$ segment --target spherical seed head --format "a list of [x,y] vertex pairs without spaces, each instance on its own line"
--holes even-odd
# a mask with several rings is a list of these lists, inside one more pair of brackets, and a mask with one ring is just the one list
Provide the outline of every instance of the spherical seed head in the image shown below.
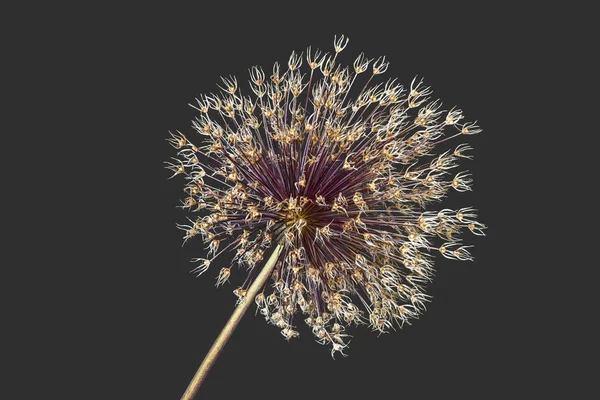
[[[259,66],[250,70],[251,95],[243,95],[235,77],[222,78],[221,94],[201,96],[194,107],[201,113],[193,122],[194,129],[201,137],[197,145],[179,131],[167,139],[179,152],[167,166],[176,175],[184,175],[186,195],[182,207],[197,215],[179,227],[185,232],[184,241],[197,236],[208,246],[208,258],[196,258],[198,275],[210,269],[212,260],[224,252],[231,252],[235,264],[250,272],[249,279],[233,291],[241,302],[269,250],[278,243],[285,245],[271,277],[272,282],[254,300],[267,321],[279,327],[287,340],[298,336],[292,317],[297,312],[305,314],[305,321],[319,342],[342,354],[347,345],[346,325],[367,323],[379,333],[419,316],[429,298],[423,287],[433,278],[433,251],[451,259],[470,260],[469,247],[461,245],[460,233],[464,230],[483,236],[485,226],[477,221],[474,208],[431,210],[431,205],[442,200],[449,190],[469,191],[472,180],[467,172],[452,173],[470,147],[463,143],[454,150],[435,155],[436,144],[481,131],[475,123],[463,123],[460,109],[443,110],[439,101],[430,101],[431,89],[414,79],[407,90],[393,80],[369,86],[373,79],[387,71],[389,64],[383,56],[372,63],[371,75],[362,88],[354,86],[373,60],[360,54],[351,67],[337,64],[338,54],[347,46],[348,38],[335,38],[333,55],[307,49],[306,73],[301,73],[302,56],[292,52],[284,73],[277,62],[269,78]],[[229,281],[231,270],[228,266],[218,272],[217,286]]]

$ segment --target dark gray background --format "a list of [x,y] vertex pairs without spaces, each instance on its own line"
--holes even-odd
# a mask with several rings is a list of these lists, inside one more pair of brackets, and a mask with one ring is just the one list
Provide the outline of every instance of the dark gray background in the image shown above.
[[[29,45],[19,47],[14,59],[27,59],[21,70],[27,78],[12,79],[18,85],[27,80],[40,82],[28,95],[29,115],[56,108],[46,121],[31,127],[40,136],[37,145],[58,169],[51,179],[36,179],[47,174],[45,164],[37,164],[32,180],[43,186],[43,206],[32,204],[32,210],[44,214],[44,247],[26,250],[32,263],[41,267],[38,274],[26,272],[36,295],[21,297],[37,317],[19,312],[20,321],[35,320],[35,328],[22,333],[33,355],[19,358],[18,370],[41,368],[58,374],[42,385],[48,393],[77,398],[178,399],[233,309],[235,298],[232,292],[241,275],[233,275],[232,284],[214,288],[214,270],[197,279],[190,272],[189,258],[205,254],[200,243],[192,241],[182,248],[182,236],[174,224],[185,221],[186,213],[176,208],[183,194],[181,180],[170,180],[162,162],[174,154],[165,140],[170,129],[190,133],[194,110],[186,104],[201,94],[214,91],[220,76],[233,74],[245,82],[249,66],[262,65],[267,72],[275,61],[285,63],[291,51],[304,51],[308,45],[330,51],[335,33],[351,37],[343,56],[349,62],[363,50],[370,58],[386,54],[391,64],[386,74],[408,85],[415,75],[423,76],[446,106],[459,105],[469,120],[478,120],[485,132],[471,138],[475,159],[462,164],[474,173],[474,192],[450,198],[444,206],[474,205],[488,228],[486,238],[465,236],[466,242],[474,244],[475,263],[454,262],[438,257],[436,278],[429,291],[434,298],[426,313],[409,327],[379,337],[365,327],[353,328],[349,357],[332,360],[328,348],[317,344],[303,325],[300,338],[287,343],[276,328],[248,312],[200,389],[198,398],[225,399],[247,396],[265,399],[296,398],[420,398],[445,397],[479,398],[557,393],[564,388],[565,351],[558,337],[561,324],[549,324],[562,307],[541,297],[548,272],[537,274],[539,267],[564,266],[541,236],[547,233],[548,204],[554,193],[548,171],[556,166],[539,162],[559,129],[558,122],[543,128],[550,116],[562,113],[555,87],[569,85],[558,63],[577,59],[580,39],[586,36],[587,24],[576,24],[568,10],[511,8],[506,3],[461,9],[424,4],[396,4],[390,7],[365,1],[356,5],[310,6],[303,3],[268,5],[198,4],[196,9],[149,7],[132,8],[104,7],[35,9]],[[32,386],[30,379],[19,390]]]

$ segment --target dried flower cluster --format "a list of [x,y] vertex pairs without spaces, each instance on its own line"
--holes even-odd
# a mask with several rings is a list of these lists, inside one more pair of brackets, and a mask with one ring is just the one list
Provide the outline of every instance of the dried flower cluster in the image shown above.
[[[351,67],[335,62],[349,40],[343,37],[334,39],[334,53],[326,54],[308,49],[305,62],[309,73],[302,73],[303,56],[292,52],[285,71],[276,63],[269,77],[259,66],[250,70],[251,95],[243,95],[235,77],[223,78],[222,94],[202,95],[194,106],[201,113],[193,122],[194,129],[205,139],[197,146],[179,131],[168,139],[179,152],[167,168],[186,178],[184,208],[199,214],[181,227],[187,240],[198,235],[208,248],[208,257],[195,259],[197,274],[206,272],[215,258],[223,252],[234,252],[233,262],[249,272],[244,284],[233,291],[241,301],[273,245],[285,244],[272,276],[272,282],[254,299],[262,316],[279,328],[286,339],[298,336],[293,317],[300,310],[319,342],[332,345],[332,354],[343,351],[348,341],[345,326],[364,323],[380,333],[420,315],[429,297],[423,289],[433,276],[433,251],[451,259],[471,260],[467,246],[462,245],[459,235],[464,229],[483,236],[484,225],[478,222],[473,208],[430,210],[426,207],[443,199],[449,190],[470,191],[471,178],[467,172],[452,172],[461,158],[468,158],[469,145],[463,144],[438,156],[433,154],[434,147],[444,140],[479,133],[476,123],[465,123],[460,109],[443,110],[440,101],[430,101],[431,89],[415,78],[407,90],[393,79],[369,87],[370,82],[389,68],[385,56],[373,61],[361,53]],[[221,268],[216,279],[219,286],[228,280],[233,270],[231,265]],[[369,76],[361,90],[352,87],[363,73]]]

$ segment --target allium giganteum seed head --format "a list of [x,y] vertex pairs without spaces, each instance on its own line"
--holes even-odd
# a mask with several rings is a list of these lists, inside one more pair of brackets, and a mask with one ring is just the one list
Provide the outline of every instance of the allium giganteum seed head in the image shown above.
[[460,109],[444,110],[440,101],[430,99],[431,89],[415,78],[406,89],[394,79],[382,81],[379,76],[389,68],[385,57],[369,59],[361,53],[350,67],[338,64],[338,55],[349,42],[343,37],[335,39],[332,55],[308,49],[305,56],[293,52],[284,68],[276,63],[269,75],[258,66],[250,69],[250,91],[243,92],[235,77],[222,78],[221,93],[201,96],[193,106],[201,113],[192,123],[199,137],[190,138],[177,131],[168,140],[179,152],[167,168],[184,177],[186,197],[182,207],[193,212],[188,224],[178,225],[185,233],[184,240],[199,239],[207,245],[207,257],[194,259],[197,275],[211,270],[212,261],[223,252],[232,253],[232,264],[215,272],[217,285],[227,282],[235,265],[248,273],[244,283],[233,291],[241,302],[271,249],[280,242],[284,247],[269,282],[254,300],[265,320],[279,327],[286,340],[297,336],[295,314],[300,313],[320,343],[332,345],[332,354],[343,351],[348,342],[347,325],[365,323],[380,333],[419,316],[429,298],[423,287],[432,280],[435,253],[451,259],[470,260],[471,256],[459,237],[463,229],[483,236],[484,225],[476,221],[475,209],[468,207],[457,210],[433,208],[451,190],[470,191],[471,175],[456,169],[461,158],[468,158],[469,145],[463,144],[441,154],[435,153],[437,143],[481,132],[477,124],[464,122]]

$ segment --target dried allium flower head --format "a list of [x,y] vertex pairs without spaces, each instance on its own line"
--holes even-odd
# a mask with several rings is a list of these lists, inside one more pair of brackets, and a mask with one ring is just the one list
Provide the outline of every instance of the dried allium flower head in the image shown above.
[[[334,39],[334,53],[328,54],[308,48],[306,55],[292,53],[285,67],[275,63],[270,74],[255,66],[250,71],[250,93],[243,93],[235,77],[222,78],[221,93],[201,96],[193,106],[201,113],[192,124],[203,140],[196,143],[178,131],[169,140],[179,155],[167,167],[186,178],[184,208],[198,214],[187,224],[178,226],[185,232],[185,241],[197,236],[208,246],[208,257],[194,259],[198,275],[209,270],[214,259],[223,252],[234,252],[233,263],[249,272],[245,282],[233,291],[242,302],[264,259],[277,244],[283,246],[271,275],[272,282],[254,300],[261,314],[288,339],[298,336],[293,315],[299,311],[319,342],[332,346],[332,354],[343,351],[348,342],[347,325],[365,323],[380,333],[420,315],[430,297],[423,291],[433,274],[433,255],[437,252],[450,259],[471,260],[470,253],[459,237],[464,229],[481,236],[485,227],[477,221],[474,208],[433,210],[429,206],[442,200],[449,190],[470,191],[471,177],[466,171],[454,172],[460,159],[469,157],[470,146],[462,143],[452,151],[434,154],[437,143],[481,132],[476,123],[465,123],[461,109],[444,110],[440,101],[430,99],[431,89],[415,78],[406,89],[395,79],[374,83],[389,67],[385,57],[370,59],[361,53],[350,67],[341,65],[336,60],[349,41],[343,37]],[[232,265],[215,271],[217,286],[229,281]],[[353,86],[361,80],[366,81],[361,89]]]

